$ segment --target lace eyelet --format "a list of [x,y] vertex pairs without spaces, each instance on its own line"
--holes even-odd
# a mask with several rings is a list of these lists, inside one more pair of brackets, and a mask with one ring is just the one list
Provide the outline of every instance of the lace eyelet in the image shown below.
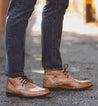
[[[18,80],[21,80],[22,86],[28,83],[29,82],[31,82],[31,80],[30,80],[25,76],[20,76],[22,77]],[[33,81],[32,80],[32,82],[33,82]]]

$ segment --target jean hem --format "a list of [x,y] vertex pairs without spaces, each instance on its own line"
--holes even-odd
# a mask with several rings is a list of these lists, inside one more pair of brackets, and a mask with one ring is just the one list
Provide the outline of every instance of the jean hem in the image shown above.
[[11,77],[16,77],[20,76],[24,74],[24,72],[20,72],[20,73],[11,74],[5,73],[6,76]]
[[44,70],[55,70],[53,71],[59,70],[63,70],[63,68],[61,67],[57,68],[59,67],[54,68],[44,67],[43,66]]

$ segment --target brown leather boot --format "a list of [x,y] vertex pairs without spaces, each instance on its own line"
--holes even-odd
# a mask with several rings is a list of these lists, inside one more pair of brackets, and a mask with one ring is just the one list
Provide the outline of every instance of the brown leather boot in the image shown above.
[[6,88],[6,92],[7,96],[15,96],[30,97],[37,97],[46,95],[50,93],[50,91],[49,90],[45,88],[41,88],[33,84],[28,80],[26,76],[22,76],[20,77],[16,77],[14,78],[8,77],[7,82]]
[[45,70],[45,72],[43,82],[43,87],[48,88],[61,88],[73,90],[83,89],[88,88],[94,85],[92,83],[91,81],[79,81],[75,79],[74,80],[71,76],[67,75],[65,70],[67,69],[63,70],[65,71],[61,70],[55,70],[57,71],[53,70]]

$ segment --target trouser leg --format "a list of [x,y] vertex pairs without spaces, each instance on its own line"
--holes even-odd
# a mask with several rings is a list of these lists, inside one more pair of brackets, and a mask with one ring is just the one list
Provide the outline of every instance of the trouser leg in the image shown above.
[[36,2],[36,0],[12,0],[9,7],[7,16],[6,27],[6,64],[5,75],[12,77],[22,75],[20,74],[24,74],[24,64],[25,48],[25,33],[28,22],[29,17],[30,17],[33,10],[34,10],[34,6]]
[[61,37],[62,31],[63,17],[68,6],[69,0],[47,0],[46,3],[46,4],[43,11],[42,18],[42,65],[44,69],[58,70],[62,70],[62,62],[60,53],[60,49]]

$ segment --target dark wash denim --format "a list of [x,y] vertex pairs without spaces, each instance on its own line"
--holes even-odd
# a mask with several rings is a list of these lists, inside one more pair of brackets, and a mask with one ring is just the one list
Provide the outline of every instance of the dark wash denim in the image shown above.
[[[28,22],[28,20],[32,13],[34,9],[34,6],[36,2],[36,0],[11,0],[10,5],[8,11],[6,23],[6,64],[5,75],[11,77],[19,76],[20,75],[24,74],[25,50],[25,33]],[[68,6],[69,2],[69,0],[47,0],[46,3],[46,4],[43,10],[42,19],[42,65],[44,69],[58,70],[62,70],[62,62],[60,52],[60,47],[62,31],[63,17]]]

